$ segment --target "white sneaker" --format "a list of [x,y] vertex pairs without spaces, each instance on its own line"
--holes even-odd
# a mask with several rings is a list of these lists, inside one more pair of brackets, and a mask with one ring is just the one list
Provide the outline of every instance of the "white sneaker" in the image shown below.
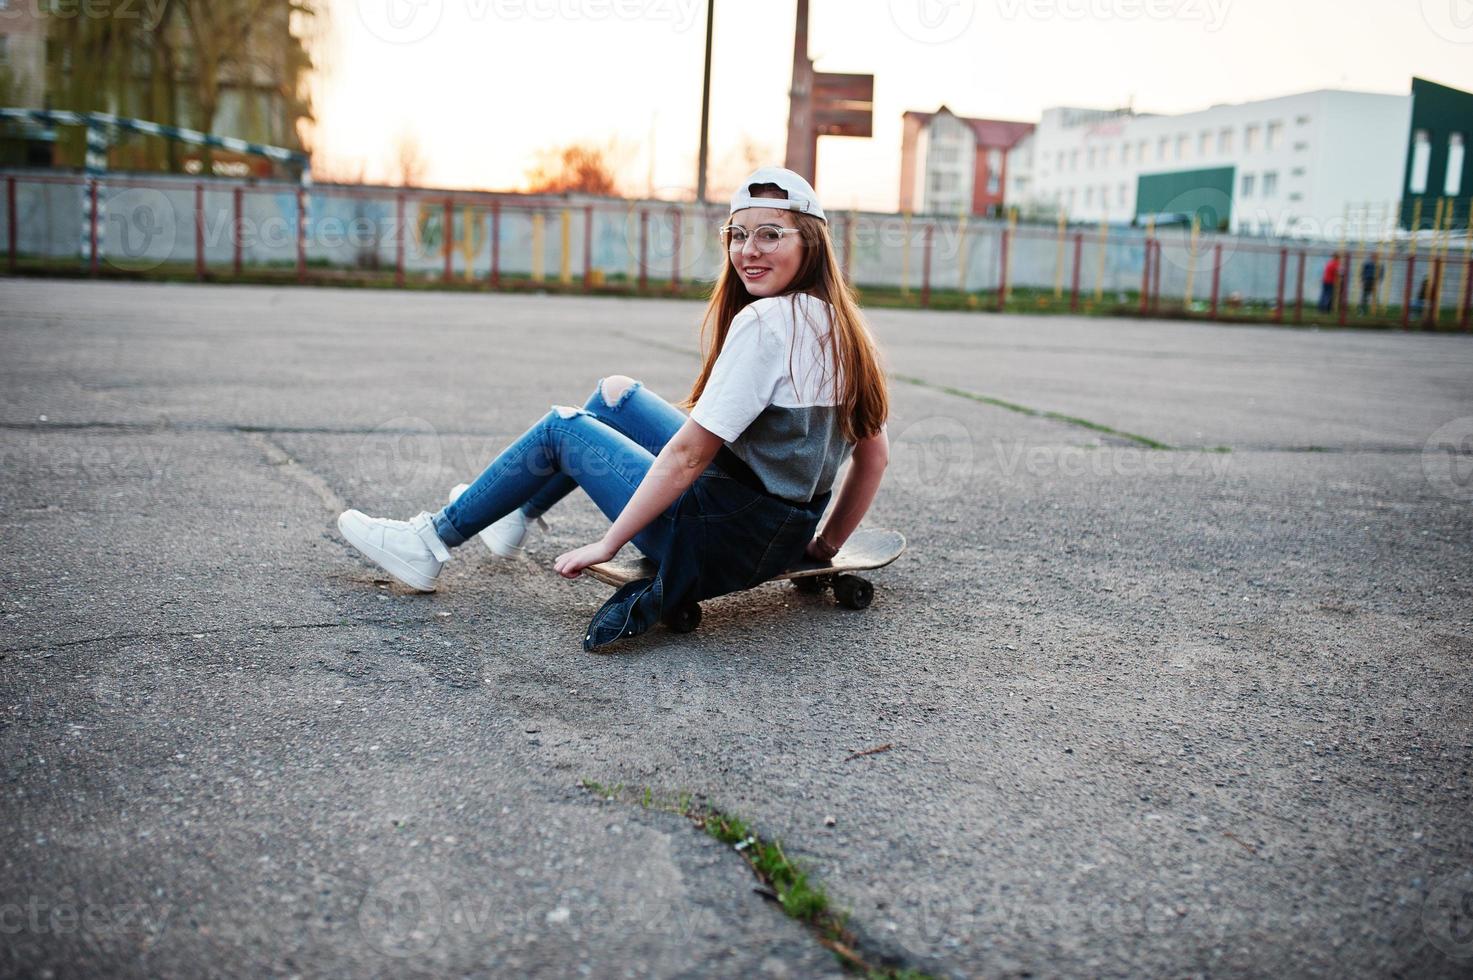
[[351,545],[402,583],[420,591],[433,592],[436,588],[435,581],[443,565],[451,557],[448,549],[435,531],[429,513],[422,513],[408,522],[368,517],[359,511],[350,509],[338,517],[338,528]]
[[[477,536],[493,554],[503,558],[520,557],[525,553],[524,544],[534,523],[544,531],[550,530],[548,523],[540,517],[530,520],[518,508],[481,531]],[[449,494],[449,502],[453,503],[470,485],[462,483],[452,488]]]

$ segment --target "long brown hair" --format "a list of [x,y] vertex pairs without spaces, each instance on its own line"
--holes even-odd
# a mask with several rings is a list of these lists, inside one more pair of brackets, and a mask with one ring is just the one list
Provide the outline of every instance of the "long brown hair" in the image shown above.
[[[842,436],[850,443],[874,435],[889,416],[888,393],[880,353],[865,324],[852,289],[839,267],[826,221],[800,212],[791,212],[805,250],[798,271],[784,293],[794,305],[795,322],[803,322],[796,308],[798,294],[806,293],[828,302],[829,327],[828,342],[831,363],[838,368],[832,379]],[[750,294],[734,268],[728,253],[715,283],[702,322],[702,367],[690,394],[680,406],[689,410],[702,395],[736,314],[757,299]],[[784,196],[776,185],[759,185],[759,193],[769,188]]]

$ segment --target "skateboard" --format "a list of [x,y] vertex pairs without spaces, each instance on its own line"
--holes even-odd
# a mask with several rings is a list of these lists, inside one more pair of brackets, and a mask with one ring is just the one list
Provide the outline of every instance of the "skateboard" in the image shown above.
[[[838,604],[850,609],[861,610],[869,606],[873,598],[873,587],[868,580],[852,573],[881,568],[896,560],[905,549],[906,541],[901,532],[885,529],[862,529],[855,532],[836,555],[827,563],[806,557],[793,567],[765,581],[791,580],[796,590],[802,594],[818,595],[831,590]],[[611,561],[586,567],[583,572],[617,589],[636,580],[655,576],[659,570],[657,564],[648,558],[617,558]],[[687,633],[699,626],[701,614],[699,603],[692,601],[663,613],[662,620],[674,632]]]

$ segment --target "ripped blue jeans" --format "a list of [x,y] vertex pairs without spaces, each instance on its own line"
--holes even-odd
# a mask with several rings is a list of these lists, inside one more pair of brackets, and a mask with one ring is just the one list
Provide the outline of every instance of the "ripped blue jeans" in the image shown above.
[[[581,486],[611,521],[617,518],[635,492],[661,449],[686,421],[684,414],[635,380],[611,406],[604,399],[602,379],[581,410],[558,405],[495,458],[459,498],[432,517],[435,530],[448,547],[458,546],[518,507],[528,518],[538,517],[576,488]],[[636,535],[632,542],[642,553],[658,561],[664,558],[674,526],[675,503]]]

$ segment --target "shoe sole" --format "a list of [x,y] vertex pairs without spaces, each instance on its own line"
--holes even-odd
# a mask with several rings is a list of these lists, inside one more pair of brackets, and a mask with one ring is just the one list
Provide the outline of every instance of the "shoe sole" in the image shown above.
[[348,511],[338,517],[337,525],[340,532],[347,541],[364,555],[404,585],[422,592],[436,592],[435,580],[417,572],[406,562],[397,556],[370,543],[360,532],[354,521],[348,517]]

